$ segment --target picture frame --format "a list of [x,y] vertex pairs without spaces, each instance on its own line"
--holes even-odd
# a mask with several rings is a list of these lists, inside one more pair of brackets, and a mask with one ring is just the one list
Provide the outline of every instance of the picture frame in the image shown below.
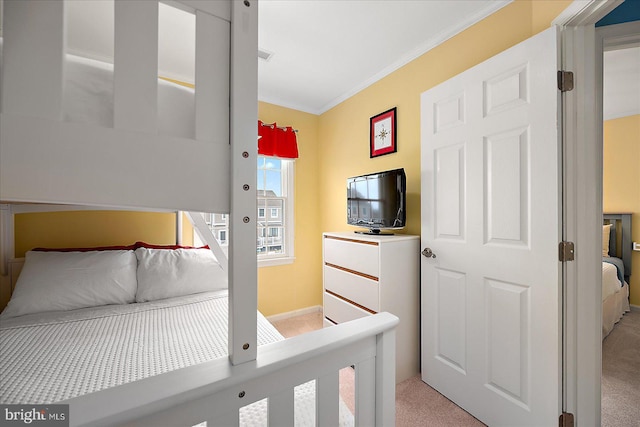
[[397,130],[396,106],[390,109],[374,116],[370,118],[370,158],[397,152],[397,142],[396,138]]

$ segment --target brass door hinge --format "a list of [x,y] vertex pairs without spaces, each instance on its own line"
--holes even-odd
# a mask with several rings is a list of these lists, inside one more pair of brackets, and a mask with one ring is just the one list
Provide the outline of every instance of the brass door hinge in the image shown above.
[[574,86],[574,73],[570,71],[565,71],[561,70],[557,72],[558,88],[561,92],[565,92],[573,90]]
[[574,261],[574,242],[566,242],[564,241],[559,243],[559,261],[561,262]]
[[574,415],[571,413],[569,413],[564,412],[560,415],[559,420],[559,427],[574,427]]

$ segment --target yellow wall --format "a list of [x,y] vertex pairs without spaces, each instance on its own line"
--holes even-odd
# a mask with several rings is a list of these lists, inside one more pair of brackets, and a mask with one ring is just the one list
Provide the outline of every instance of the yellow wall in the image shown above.
[[62,248],[67,247],[86,247],[116,245],[125,245],[140,241],[156,244],[175,244],[175,215],[171,213],[160,213],[117,211],[74,211],[68,212],[28,213],[15,215],[15,257],[23,257],[25,252],[35,247]]
[[[640,243],[640,176],[637,169],[640,165],[640,115],[635,115],[604,122],[603,191],[603,208],[605,212],[618,213],[632,213],[632,240]],[[630,278],[630,304],[640,306],[640,252],[634,251],[632,255],[632,274]]]
[[[319,137],[323,148],[319,152],[322,217],[322,231],[346,231],[355,229],[346,225],[345,179],[351,176],[394,168],[403,167],[407,175],[407,226],[403,232],[420,235],[420,97],[421,93],[504,50],[550,27],[552,20],[570,4],[571,0],[547,1],[536,0],[532,1],[516,1],[423,55],[320,116]],[[397,153],[370,159],[368,130],[370,117],[397,106]]]
[[258,268],[258,308],[265,316],[297,310],[322,304],[322,272],[321,263],[322,255],[320,218],[322,211],[318,198],[319,181],[318,166],[318,157],[322,147],[317,137],[318,129],[318,116],[265,103],[259,103],[258,116],[263,122],[291,126],[298,130],[297,138],[300,157],[295,162],[295,177],[294,204],[295,226],[294,237],[295,263],[286,265]]

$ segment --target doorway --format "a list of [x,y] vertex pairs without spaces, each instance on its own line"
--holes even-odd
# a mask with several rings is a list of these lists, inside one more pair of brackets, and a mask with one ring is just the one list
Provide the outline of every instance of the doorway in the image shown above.
[[[637,229],[640,209],[640,177],[634,172],[640,160],[640,26],[632,23],[616,28],[601,27],[595,31],[603,40],[603,137],[603,209],[605,213],[618,212],[630,212]],[[637,372],[640,368],[640,338],[636,332],[640,327],[640,310],[624,315],[602,342],[602,373],[601,420],[602,426],[620,426],[635,425],[640,417],[640,409],[637,404],[640,399],[640,386]],[[640,304],[637,295],[640,285],[639,265],[636,260],[635,275],[633,269],[622,290],[630,289],[633,293],[625,303],[631,302],[633,308],[638,309]],[[611,313],[611,307],[603,303],[604,322],[616,320],[619,314]],[[632,234],[632,240],[638,240],[638,229]],[[610,331],[604,329],[609,324],[603,324],[603,334]],[[603,282],[603,302],[606,287]],[[615,314],[615,319],[606,316]]]
[[580,2],[576,1],[574,10],[560,16],[555,22],[563,28],[563,68],[574,72],[576,76],[574,91],[567,92],[564,103],[565,142],[564,147],[565,175],[564,214],[568,220],[565,232],[565,239],[576,242],[575,248],[576,258],[567,268],[567,287],[565,291],[565,384],[563,400],[563,410],[575,414],[577,425],[600,425],[601,421],[602,317],[601,259],[602,227],[602,166],[603,156],[602,133],[603,129],[602,78],[602,54],[605,47],[630,41],[630,35],[640,31],[630,29],[639,22],[606,27],[596,32],[594,24],[622,2],[617,1],[601,2],[592,1]]

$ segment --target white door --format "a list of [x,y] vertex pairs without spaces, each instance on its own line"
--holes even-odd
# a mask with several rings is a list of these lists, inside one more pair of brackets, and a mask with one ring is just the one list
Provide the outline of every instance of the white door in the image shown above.
[[561,406],[561,267],[558,260],[558,244],[561,236],[560,197],[559,93],[556,81],[558,56],[556,28],[552,28],[421,94],[422,248],[431,248],[436,258],[422,257],[422,379],[487,425],[557,426]]

